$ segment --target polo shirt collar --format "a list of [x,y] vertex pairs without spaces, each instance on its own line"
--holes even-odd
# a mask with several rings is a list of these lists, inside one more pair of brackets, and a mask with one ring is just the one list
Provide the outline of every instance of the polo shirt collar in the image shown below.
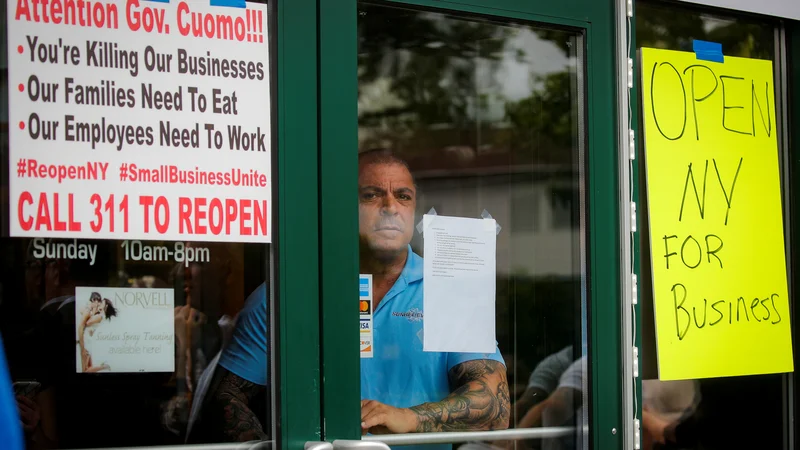
[[424,263],[422,258],[413,252],[410,244],[408,247],[408,257],[403,270],[401,273],[401,278],[406,278],[408,284],[421,280],[423,277]]

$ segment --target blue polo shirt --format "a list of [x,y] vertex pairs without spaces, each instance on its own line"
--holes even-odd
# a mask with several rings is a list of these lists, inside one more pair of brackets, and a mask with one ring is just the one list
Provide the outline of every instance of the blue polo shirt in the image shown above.
[[14,395],[11,381],[6,363],[2,339],[0,339],[0,441],[3,449],[12,450],[20,450],[24,449],[21,423],[18,413],[18,408],[16,399]]
[[[414,253],[409,246],[407,261],[399,278],[379,304],[374,313],[373,324],[373,336],[374,358],[361,359],[361,399],[376,400],[391,406],[405,408],[428,402],[441,401],[450,394],[448,375],[450,369],[464,362],[482,359],[489,359],[505,363],[498,349],[493,353],[452,353],[423,351],[423,259]],[[450,447],[449,445],[414,446],[418,449],[438,449]]]
[[240,312],[230,342],[221,353],[219,364],[230,372],[246,380],[259,385],[266,386],[268,381],[267,364],[267,283],[263,283],[248,296],[243,308]]

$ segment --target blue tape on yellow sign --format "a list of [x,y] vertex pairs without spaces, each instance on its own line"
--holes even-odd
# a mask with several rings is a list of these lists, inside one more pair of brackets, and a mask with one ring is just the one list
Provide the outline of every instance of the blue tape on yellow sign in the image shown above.
[[724,57],[722,51],[722,45],[718,43],[699,40],[693,40],[693,50],[698,60],[702,60],[721,63],[724,63]]

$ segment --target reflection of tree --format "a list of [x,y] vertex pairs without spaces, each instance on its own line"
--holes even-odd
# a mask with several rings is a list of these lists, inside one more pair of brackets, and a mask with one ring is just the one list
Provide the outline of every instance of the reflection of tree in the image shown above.
[[506,116],[511,125],[509,132],[509,146],[525,155],[537,155],[537,159],[545,162],[568,161],[571,157],[569,150],[573,145],[575,122],[575,100],[572,86],[573,74],[567,71],[536,78],[539,86],[530,97],[514,102],[508,102],[505,106]]
[[573,48],[574,42],[573,33],[565,33],[563,30],[547,28],[537,28],[533,30],[540,39],[551,42],[559,48],[567,56],[573,55],[575,51]]
[[752,22],[725,20],[705,14],[701,14],[684,8],[666,7],[641,3],[637,3],[636,20],[636,35],[637,47],[651,47],[687,51],[692,51],[692,40],[696,39],[720,43],[725,55],[753,58],[771,59],[773,55],[773,44],[774,40],[771,27]]
[[478,94],[476,62],[479,58],[487,68],[490,76],[480,78],[483,85],[497,86],[494,74],[503,59],[506,40],[512,35],[513,29],[485,21],[451,20],[439,14],[424,13],[413,10],[363,5],[359,12],[359,97],[364,98],[364,87],[383,80],[385,92],[377,94],[382,105],[372,108],[362,108],[359,115],[360,126],[375,129],[383,129],[395,139],[400,134],[430,139],[423,131],[444,126],[465,132],[474,127],[473,119],[475,110],[485,104],[487,98]]

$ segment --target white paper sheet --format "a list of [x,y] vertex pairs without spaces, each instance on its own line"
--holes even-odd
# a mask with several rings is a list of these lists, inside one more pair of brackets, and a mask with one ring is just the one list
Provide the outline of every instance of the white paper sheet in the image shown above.
[[424,239],[424,351],[493,353],[496,347],[495,330],[496,258],[496,221],[492,219],[477,219],[430,215],[423,215]]

